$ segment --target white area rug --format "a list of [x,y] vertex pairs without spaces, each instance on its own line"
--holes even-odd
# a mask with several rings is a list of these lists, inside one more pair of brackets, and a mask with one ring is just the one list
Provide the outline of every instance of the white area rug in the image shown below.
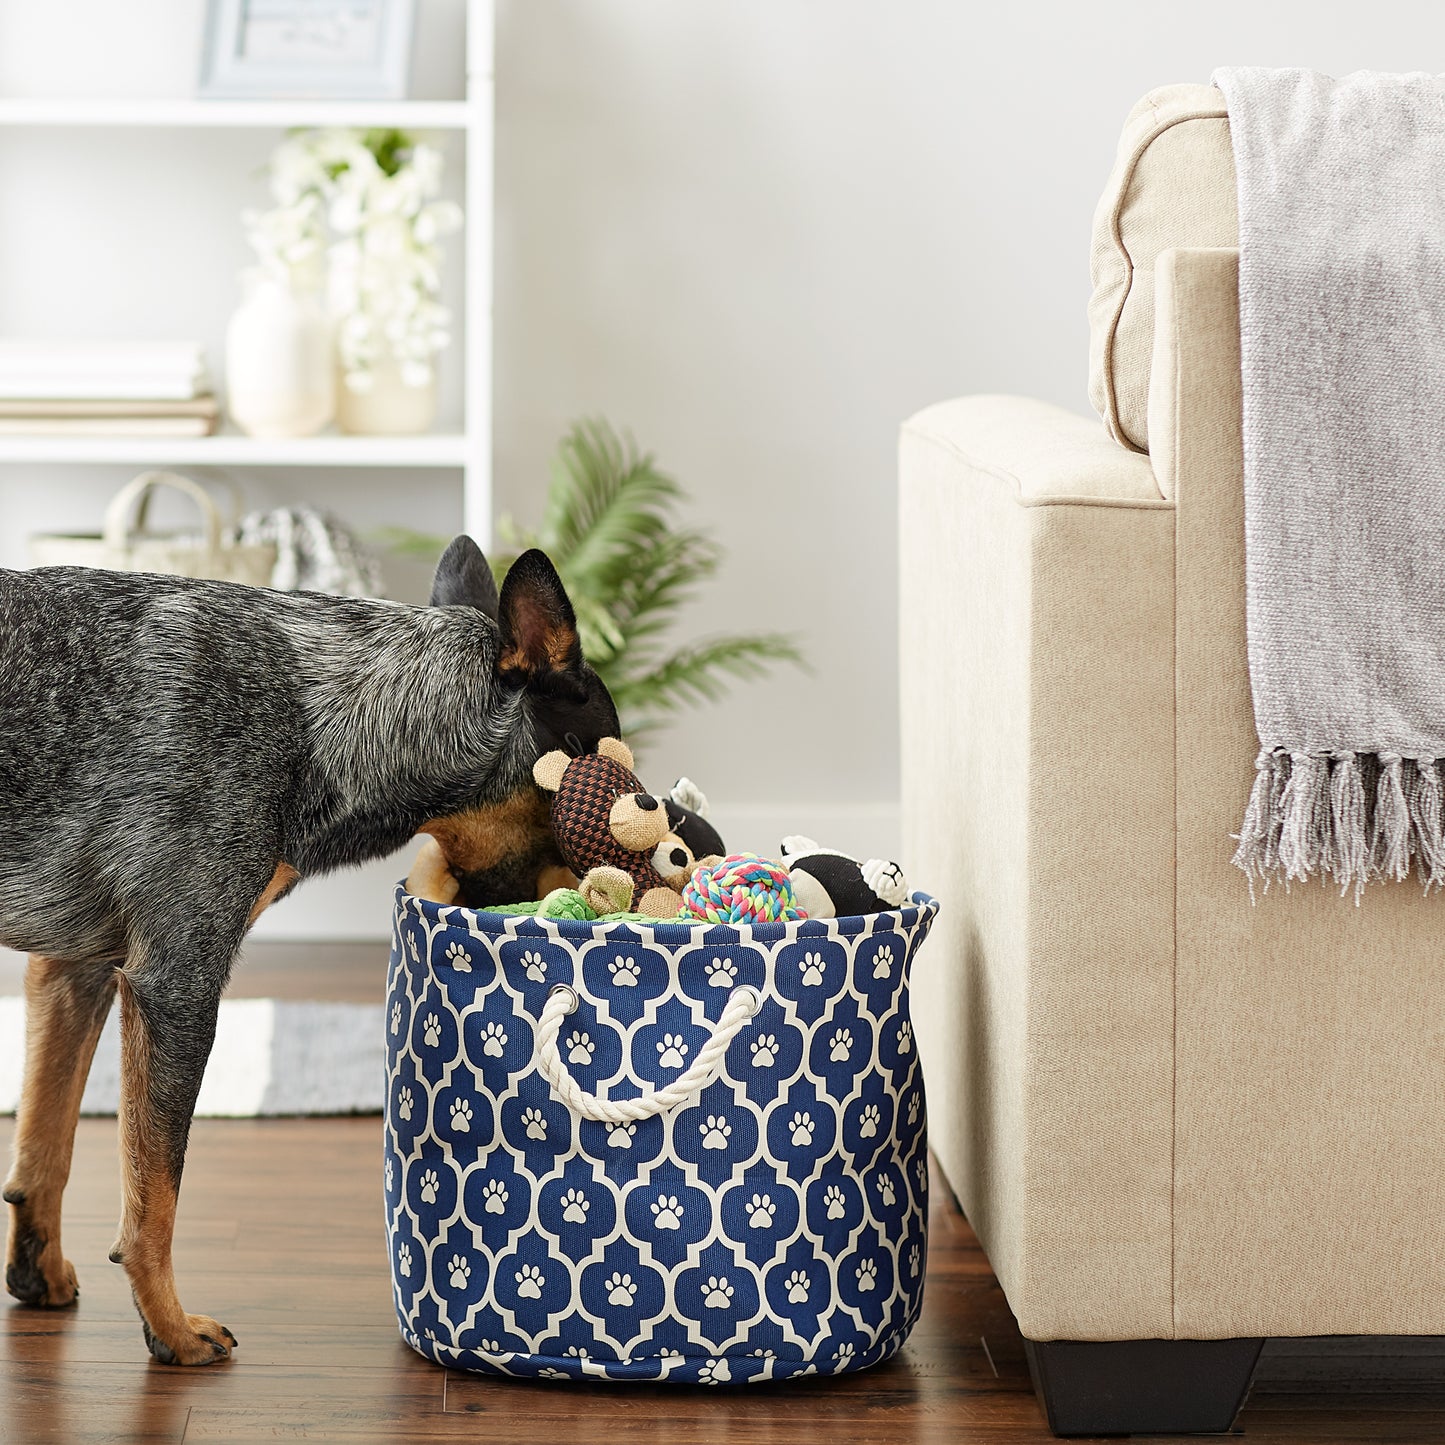
[[[383,1009],[381,1005],[256,999],[223,1000],[216,1039],[195,1112],[201,1117],[239,1117],[381,1113],[385,1082]],[[20,1090],[24,1053],[24,1001],[18,997],[0,997],[0,1113],[14,1113]],[[99,1043],[81,1107],[84,1115],[114,1115],[117,1109],[120,1059],[118,1013],[113,1012]]]

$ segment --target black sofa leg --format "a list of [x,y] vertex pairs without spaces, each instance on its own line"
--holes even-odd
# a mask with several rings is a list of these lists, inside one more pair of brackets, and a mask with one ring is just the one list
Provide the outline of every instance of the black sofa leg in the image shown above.
[[1024,1341],[1032,1379],[1052,1432],[1059,1436],[1228,1432],[1244,1401],[1263,1342],[1262,1338],[1214,1340],[1146,1340],[1111,1342]]

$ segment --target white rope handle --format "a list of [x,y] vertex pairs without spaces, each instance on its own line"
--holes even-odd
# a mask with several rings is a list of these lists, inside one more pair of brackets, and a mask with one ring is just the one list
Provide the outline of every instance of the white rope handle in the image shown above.
[[685,1101],[712,1081],[733,1038],[758,1012],[763,1001],[755,988],[744,985],[733,990],[712,1034],[691,1065],[683,1074],[666,1086],[632,1099],[607,1100],[583,1091],[567,1069],[556,1042],[564,1019],[576,1011],[579,997],[569,985],[559,984],[551,990],[539,1021],[535,1049],[537,1066],[563,1104],[592,1120],[614,1124],[650,1118]]

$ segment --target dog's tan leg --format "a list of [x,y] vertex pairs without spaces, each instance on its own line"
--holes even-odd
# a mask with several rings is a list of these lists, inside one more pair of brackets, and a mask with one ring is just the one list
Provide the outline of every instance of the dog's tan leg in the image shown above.
[[209,993],[178,1000],[175,989],[154,988],[127,968],[120,975],[122,1050],[120,1123],[123,1211],[119,1236],[110,1257],[127,1270],[149,1350],[163,1364],[204,1365],[227,1357],[236,1341],[231,1332],[211,1317],[186,1313],[178,1298],[172,1264],[172,1246],[177,1198],[191,1117],[214,1034],[219,999]]
[[85,1084],[96,1045],[115,994],[114,968],[107,964],[69,964],[31,955],[25,977],[27,1033],[25,1069],[14,1140],[12,1168],[2,1196],[12,1206],[5,1273],[7,1292],[27,1305],[56,1308],[72,1304],[79,1293],[74,1269],[64,1257],[61,1240],[61,1203],[70,1170],[75,1130]]

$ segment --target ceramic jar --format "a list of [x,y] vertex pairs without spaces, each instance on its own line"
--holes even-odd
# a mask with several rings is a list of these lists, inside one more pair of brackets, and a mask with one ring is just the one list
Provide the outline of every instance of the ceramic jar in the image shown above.
[[229,322],[226,335],[226,378],[229,414],[242,431],[257,437],[300,437],[318,432],[332,420],[335,410],[332,328],[318,297],[277,277],[254,271],[246,275],[244,299]]
[[366,374],[370,384],[363,390],[356,389],[341,375],[337,381],[337,424],[342,431],[355,434],[384,435],[414,434],[428,431],[434,423],[437,412],[437,383],[434,369],[425,385],[411,385],[403,378],[401,365],[390,355],[376,360]]

